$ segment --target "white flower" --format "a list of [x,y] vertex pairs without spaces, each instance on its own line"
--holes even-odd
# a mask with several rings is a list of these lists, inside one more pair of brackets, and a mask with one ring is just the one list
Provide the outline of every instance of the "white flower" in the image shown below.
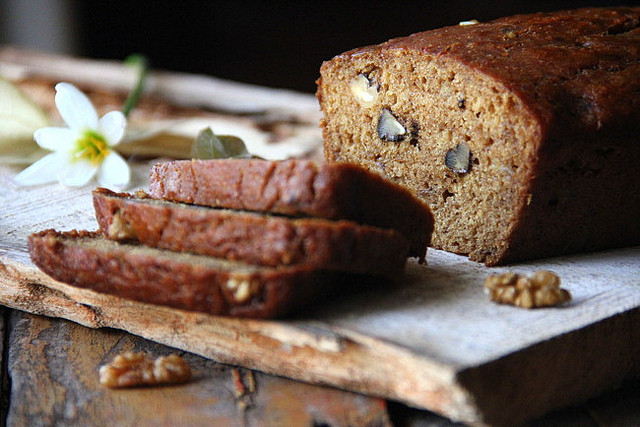
[[109,112],[99,119],[96,111],[88,97],[73,85],[68,83],[57,83],[56,88],[55,104],[67,127],[47,127],[39,129],[34,133],[34,139],[39,146],[53,152],[40,159],[15,177],[16,182],[22,185],[38,185],[58,181],[64,185],[73,186],[83,186],[96,176],[100,185],[107,187],[125,187],[130,179],[130,170],[127,162],[111,148],[116,146],[123,137],[126,126],[126,118],[122,112],[118,111]]

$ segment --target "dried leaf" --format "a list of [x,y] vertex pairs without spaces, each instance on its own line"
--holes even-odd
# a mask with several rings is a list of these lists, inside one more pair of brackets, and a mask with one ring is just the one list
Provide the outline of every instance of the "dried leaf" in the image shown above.
[[12,83],[0,77],[0,162],[12,164],[26,164],[31,163],[47,153],[37,145],[33,139],[34,130],[51,125],[47,114]]
[[194,137],[175,133],[161,131],[152,133],[146,133],[131,131],[124,141],[117,146],[118,152],[127,156],[132,156],[147,157],[151,158],[156,157],[164,157],[180,159],[186,159],[190,158],[190,152]]
[[251,127],[225,120],[204,118],[186,118],[186,119],[154,121],[139,123],[134,123],[129,127],[122,143],[118,145],[117,150],[121,153],[128,156],[157,157],[165,157],[181,159],[188,159],[192,157],[194,142],[201,131],[206,128],[216,129],[217,132],[236,136],[244,141],[248,141],[258,149],[269,145],[268,140],[268,134]]
[[162,157],[181,159],[191,159],[194,141],[203,129],[211,128],[219,138],[223,135],[233,135],[241,139],[244,143],[248,152],[253,156],[274,160],[304,156],[318,149],[321,144],[321,136],[319,128],[310,128],[306,126],[292,127],[276,138],[268,132],[258,128],[244,120],[233,118],[190,117],[173,120],[132,121],[127,127],[127,132],[123,140],[117,147],[118,152],[127,156],[139,156],[147,158]]

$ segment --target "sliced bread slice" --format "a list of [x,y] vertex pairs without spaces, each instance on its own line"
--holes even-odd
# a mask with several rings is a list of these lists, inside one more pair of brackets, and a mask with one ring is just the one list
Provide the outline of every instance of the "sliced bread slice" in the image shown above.
[[402,274],[407,258],[409,243],[398,231],[357,224],[346,220],[334,221],[316,218],[292,218],[270,214],[205,207],[154,199],[140,192],[135,195],[113,192],[106,189],[97,189],[92,192],[97,221],[105,237],[116,240],[132,240],[150,246],[177,251],[190,252],[266,266],[290,265],[301,264],[321,269],[336,270],[395,278]]
[[346,283],[352,284],[358,281],[345,280],[348,276],[300,265],[274,268],[255,266],[207,256],[175,252],[134,244],[124,244],[104,238],[100,233],[83,231],[58,232],[54,230],[46,230],[30,235],[28,242],[30,255],[33,262],[48,275],[57,280],[71,285],[142,302],[217,315],[258,318],[270,318],[286,314]]
[[206,206],[273,213],[297,216],[310,216],[335,220],[344,219],[383,228],[395,229],[404,235],[410,242],[409,256],[424,258],[433,227],[433,218],[428,206],[402,187],[356,165],[344,164],[320,164],[307,160],[292,159],[283,161],[228,159],[213,160],[195,160],[173,161],[157,164],[151,169],[149,192],[152,197]]

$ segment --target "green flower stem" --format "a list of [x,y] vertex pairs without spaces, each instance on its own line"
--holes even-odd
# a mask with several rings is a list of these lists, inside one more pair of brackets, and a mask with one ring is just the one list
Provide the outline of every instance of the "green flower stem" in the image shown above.
[[137,54],[131,55],[125,59],[125,64],[129,65],[136,68],[138,72],[138,78],[136,84],[129,94],[123,106],[122,111],[126,118],[138,102],[144,88],[144,85],[149,72],[148,61],[146,57],[142,55]]

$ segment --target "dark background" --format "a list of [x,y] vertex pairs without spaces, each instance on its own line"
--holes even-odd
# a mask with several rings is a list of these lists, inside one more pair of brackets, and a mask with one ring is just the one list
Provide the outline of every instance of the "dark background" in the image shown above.
[[122,59],[133,52],[145,54],[155,68],[198,73],[274,87],[289,88],[313,93],[321,62],[352,48],[384,41],[390,38],[447,25],[454,25],[463,20],[476,19],[484,21],[510,14],[554,10],[586,6],[634,5],[632,1],[575,1],[564,0],[542,1],[413,1],[403,2],[383,1],[307,2],[303,1],[279,2],[244,1],[164,1],[106,0],[102,1],[62,0],[68,6],[64,13],[73,15],[74,37],[73,54],[95,58]]

